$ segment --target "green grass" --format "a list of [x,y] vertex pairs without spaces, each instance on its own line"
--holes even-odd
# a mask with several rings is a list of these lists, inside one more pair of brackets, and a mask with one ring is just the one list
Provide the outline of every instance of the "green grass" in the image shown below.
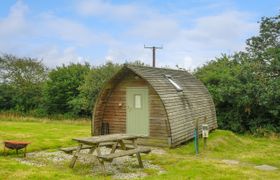
[[[169,172],[161,176],[162,178],[171,179],[176,176],[179,179],[188,179],[186,178],[195,179],[280,179],[280,170],[272,171],[263,171],[255,169],[254,166],[265,164],[272,165],[280,169],[280,138],[257,138],[250,136],[237,135],[229,131],[215,130],[209,137],[206,149],[203,149],[203,144],[200,140],[200,154],[197,156],[194,155],[193,141],[188,144],[168,151],[169,153],[162,160],[157,157],[150,157],[158,164],[160,164]],[[223,159],[239,160],[240,164],[238,165],[228,165],[222,162]],[[151,179],[156,179],[160,177],[152,177]]]
[[[8,121],[4,119],[0,119],[0,141],[7,140],[19,140],[31,142],[31,143],[28,147],[28,152],[35,151],[44,150],[48,150],[53,151],[60,147],[72,146],[76,144],[71,140],[74,137],[85,137],[90,136],[90,122],[54,121],[50,121],[46,120],[42,121],[38,121],[25,119],[19,118],[21,119],[8,119]],[[14,151],[9,151],[10,156],[2,157],[3,152],[1,147],[0,154],[0,179],[46,179],[86,179],[88,176],[81,176],[84,172],[83,167],[79,168],[75,172],[71,169],[67,168],[67,165],[62,167],[53,165],[41,167],[35,167],[28,165],[22,164],[15,160],[16,156]],[[89,180],[93,178],[88,175]]]
[[[272,165],[280,169],[280,138],[258,138],[247,135],[237,135],[229,131],[217,130],[210,134],[208,141],[207,148],[203,150],[203,145],[200,140],[200,154],[196,156],[194,153],[193,142],[187,144],[174,149],[165,149],[167,153],[163,155],[158,155],[152,154],[144,156],[144,159],[149,160],[158,165],[165,170],[165,173],[159,175],[157,170],[151,169],[144,169],[143,171],[150,175],[144,179],[280,179],[280,170],[272,171],[263,171],[255,169],[254,166],[264,164]],[[79,122],[67,121],[54,121],[33,119],[11,118],[0,117],[0,142],[4,140],[20,140],[32,142],[28,149],[29,152],[42,150],[53,151],[57,150],[57,148],[71,146],[75,144],[71,139],[74,137],[82,137],[90,135],[90,122],[86,121]],[[92,164],[77,164],[74,169],[68,168],[68,162],[61,164],[50,163],[46,166],[40,167],[32,166],[20,163],[16,160],[17,156],[13,152],[8,156],[2,156],[2,147],[0,150],[0,179],[111,179],[109,175],[105,177],[92,174]],[[237,165],[228,165],[222,162],[223,159],[233,159],[241,162]]]
[[85,136],[90,136],[90,123],[84,124],[77,124],[53,122],[15,122],[11,121],[5,122],[1,121],[0,132],[0,140],[12,140],[14,139],[24,141],[30,141],[31,143],[28,149],[31,151],[43,150],[48,149],[53,149],[58,148],[64,146],[69,146],[74,143],[70,140],[74,137]]

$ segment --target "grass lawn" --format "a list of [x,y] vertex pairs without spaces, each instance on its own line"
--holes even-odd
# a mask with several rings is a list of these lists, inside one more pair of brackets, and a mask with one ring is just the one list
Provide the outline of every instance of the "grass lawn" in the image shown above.
[[[149,175],[143,179],[280,179],[280,142],[280,138],[258,138],[250,136],[237,135],[229,131],[217,130],[210,134],[207,148],[203,150],[203,145],[200,140],[200,155],[194,155],[193,141],[187,144],[174,149],[164,149],[168,153],[161,155],[152,154],[143,156],[145,160],[149,160],[163,168],[166,172],[159,175],[155,170],[149,169],[142,170]],[[41,150],[54,151],[61,147],[67,147],[76,144],[70,140],[74,137],[82,137],[90,135],[90,122],[78,122],[74,123],[69,121],[51,121],[0,117],[0,141],[12,139],[27,141],[33,142],[28,148],[28,152]],[[94,176],[91,172],[92,167],[90,164],[86,165],[77,164],[74,169],[68,168],[68,163],[62,164],[51,163],[46,166],[38,167],[21,163],[16,160],[17,156],[13,152],[8,156],[2,156],[3,151],[1,147],[0,154],[0,179],[111,179],[109,175],[105,177],[101,176]],[[253,168],[256,165],[260,165],[265,164],[275,166],[279,169],[274,171],[264,171]],[[223,162],[224,159],[237,160],[240,164],[227,164]]]

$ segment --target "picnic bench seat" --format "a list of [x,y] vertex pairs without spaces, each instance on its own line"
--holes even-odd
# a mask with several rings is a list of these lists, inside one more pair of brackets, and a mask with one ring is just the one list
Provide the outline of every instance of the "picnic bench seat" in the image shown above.
[[97,155],[98,158],[103,160],[106,161],[111,161],[115,158],[126,156],[132,155],[136,154],[140,167],[143,168],[143,164],[141,158],[140,153],[148,153],[152,150],[150,148],[144,147],[137,147],[137,148],[124,151],[122,151],[110,154],[102,155]]
[[88,160],[96,160],[97,156],[90,154],[80,153],[76,153],[76,157],[77,156],[84,158]]
[[[74,150],[75,151],[76,151],[78,147],[77,146],[75,147],[70,147],[64,148],[60,148],[60,150],[68,154],[72,154]],[[85,145],[80,149],[90,149],[92,146]]]
[[100,155],[96,157],[106,160],[104,161],[110,161],[115,158],[126,156],[127,156],[139,153],[148,153],[152,150],[150,148],[142,147],[138,147],[138,148],[125,151],[122,151],[110,154]]
[[[68,154],[71,154],[78,149],[78,146],[74,146],[76,147],[72,147],[60,148],[60,150]],[[111,148],[113,148],[111,147],[115,144],[112,142],[108,142],[104,143],[101,143],[100,146]],[[84,146],[80,149],[90,149],[93,147],[88,145],[82,145]],[[126,145],[126,149],[132,149],[135,148],[131,145]],[[117,148],[121,148],[121,144],[120,146],[118,143]]]

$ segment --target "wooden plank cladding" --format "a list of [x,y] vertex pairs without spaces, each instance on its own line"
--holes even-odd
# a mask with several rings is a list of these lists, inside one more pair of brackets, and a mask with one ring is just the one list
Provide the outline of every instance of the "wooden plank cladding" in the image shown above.
[[[127,109],[126,100],[126,87],[147,87],[149,91],[149,104],[150,110],[149,108],[150,126],[149,124],[150,134],[149,132],[150,139],[159,139],[168,136],[167,129],[166,125],[167,117],[164,107],[158,95],[148,83],[143,79],[139,77],[135,78],[135,73],[129,71],[126,75],[112,90],[110,97],[105,103],[104,108],[104,112],[102,118],[102,122],[109,123],[109,129],[110,133],[114,134],[119,133],[126,133],[126,107]],[[168,146],[167,141],[163,141],[166,143],[164,146]],[[160,142],[163,143],[162,139]],[[157,141],[152,141],[153,143]],[[147,142],[150,142],[148,139]]]
[[[195,121],[199,119],[199,128],[206,118],[211,130],[217,128],[216,112],[213,101],[206,87],[198,80],[186,71],[130,65],[126,65],[110,80],[106,83],[96,102],[93,115],[92,132],[95,135],[99,135],[101,132],[102,123],[109,123],[109,134],[127,133],[127,114],[129,108],[127,102],[127,88],[144,88],[148,89],[148,107],[149,128],[148,138],[141,139],[141,144],[173,147],[185,142],[192,138]],[[166,77],[166,75],[170,76],[177,85],[181,87],[182,91],[178,91],[174,85]]]

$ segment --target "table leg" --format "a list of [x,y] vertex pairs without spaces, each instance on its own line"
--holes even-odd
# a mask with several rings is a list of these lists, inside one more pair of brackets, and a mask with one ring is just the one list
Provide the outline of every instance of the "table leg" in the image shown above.
[[98,159],[99,162],[102,168],[103,175],[107,174],[106,173],[104,162],[102,159]]
[[24,157],[26,157],[27,147],[27,145],[24,149]]
[[[98,157],[97,158],[102,168],[103,173],[105,176],[105,167],[104,162],[101,158],[100,160]],[[100,147],[98,143],[97,145],[96,152],[97,152],[97,156],[99,156],[101,155]]]
[[136,147],[137,149],[138,145],[136,141],[136,139],[132,139],[131,142],[132,140],[132,144],[135,149]]
[[113,146],[111,151],[110,154],[114,153],[115,152],[117,148],[118,142],[116,142]]
[[69,167],[72,168],[73,168],[75,164],[78,157],[78,154],[82,148],[82,146],[84,145],[80,144],[77,149],[77,150],[73,156],[73,157],[70,163]]
[[[135,139],[131,139],[132,145],[135,149],[138,147],[138,146]],[[132,156],[134,155],[129,155]]]
[[96,146],[93,146],[88,153],[88,154],[92,154],[96,148]]
[[[93,154],[93,153],[96,148],[96,146],[93,146],[88,153],[89,154]],[[97,157],[94,155],[92,155],[94,158],[93,162],[97,161]]]
[[120,146],[121,144],[121,149],[124,150],[126,150],[126,148],[125,144],[121,139],[119,142]]
[[101,155],[101,153],[99,144],[97,144],[96,149],[97,155]]
[[[139,165],[142,169],[144,167],[143,164],[140,153],[136,153],[137,158],[139,163]],[[138,145],[136,141],[136,139],[132,139],[132,144],[135,149],[136,147],[137,149]]]
[[136,153],[136,154],[139,164],[140,167],[143,168],[143,163],[141,159],[140,153]]

